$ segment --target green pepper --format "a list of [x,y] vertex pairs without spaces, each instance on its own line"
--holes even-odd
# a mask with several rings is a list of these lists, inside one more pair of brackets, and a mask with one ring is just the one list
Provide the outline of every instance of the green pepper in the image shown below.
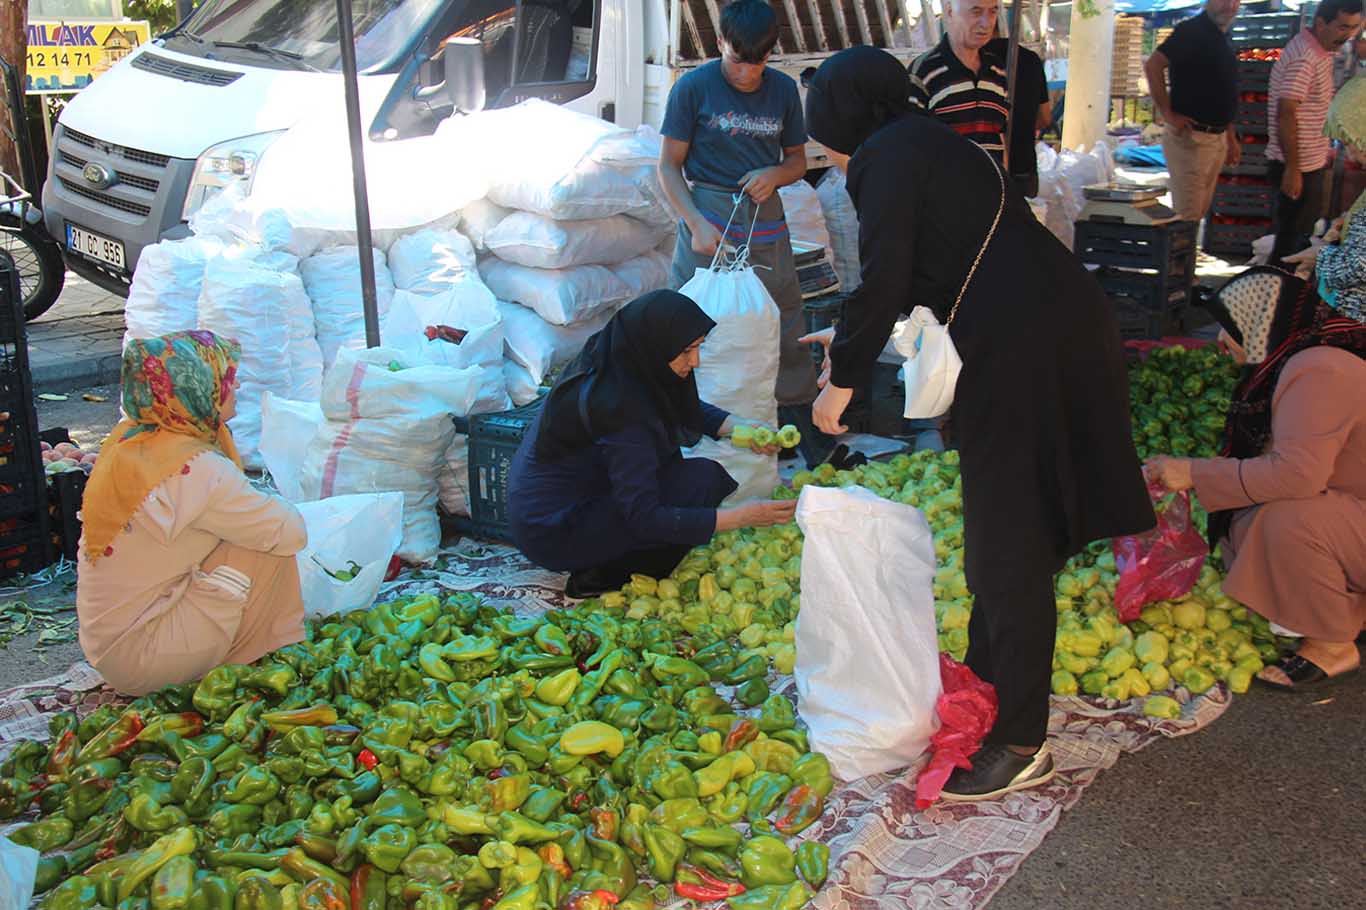
[[759,770],[788,774],[800,756],[794,747],[775,739],[767,738],[750,742],[743,748],[750,756]]
[[710,678],[709,674],[695,663],[682,658],[662,656],[649,651],[645,656],[645,663],[651,674],[660,684],[668,684],[690,689],[707,683]]
[[415,828],[427,820],[426,811],[420,799],[410,791],[402,787],[389,787],[366,809],[366,816],[377,823],[382,824],[392,823]]
[[242,804],[240,805],[225,805],[212,812],[207,819],[206,826],[215,838],[233,838],[254,832],[260,825],[262,812],[258,806]]
[[124,767],[117,758],[107,758],[82,764],[73,769],[68,777],[69,790],[63,800],[63,813],[74,822],[81,822],[99,813],[103,809],[113,790],[115,780]]
[[159,868],[153,876],[150,895],[151,907],[155,910],[187,910],[194,889],[196,865],[193,859],[187,855],[180,855],[172,858]]
[[526,843],[537,844],[557,840],[559,833],[517,812],[503,811],[498,816],[493,826],[498,838],[514,845]]
[[232,778],[222,796],[224,802],[258,806],[262,806],[274,799],[281,789],[281,782],[267,767],[258,765],[242,769]]
[[650,707],[640,718],[640,725],[651,732],[662,732],[676,729],[681,721],[677,711],[672,705],[662,702],[656,701]]
[[117,755],[133,745],[144,728],[144,722],[139,712],[130,707],[98,734],[87,742],[77,753],[74,763],[78,766]]
[[252,671],[246,665],[230,664],[217,667],[204,676],[196,688],[193,697],[193,704],[197,711],[215,721],[223,721],[230,715],[237,700],[236,693],[243,679]]
[[680,835],[662,826],[650,823],[644,826],[644,838],[649,866],[651,873],[658,882],[673,882],[677,864],[684,856],[687,851],[687,843]]
[[650,812],[650,820],[680,834],[687,829],[706,825],[708,813],[697,798],[677,798],[663,801]]
[[187,813],[178,806],[173,805],[163,806],[152,796],[145,793],[138,793],[132,797],[130,803],[123,809],[123,818],[136,830],[146,833],[161,833],[188,824],[189,820]]
[[297,727],[305,726],[322,727],[338,723],[338,715],[335,707],[327,704],[319,704],[309,707],[269,712],[262,715],[260,720],[277,733],[287,733]]
[[559,627],[550,623],[545,623],[538,627],[533,636],[533,641],[540,650],[547,654],[555,656],[565,656],[572,652],[565,632]]
[[754,654],[741,662],[724,677],[724,682],[729,685],[738,685],[752,679],[764,677],[768,668],[768,662],[762,655]]
[[370,863],[388,873],[394,873],[398,871],[403,860],[417,845],[417,838],[412,829],[396,824],[387,824],[373,830],[362,842],[361,849]]
[[402,872],[410,879],[435,883],[443,883],[451,880],[452,876],[451,868],[456,864],[457,855],[452,849],[442,844],[425,843],[415,848],[404,860],[401,865]]
[[222,876],[200,870],[196,873],[193,892],[189,902],[189,910],[233,910],[233,900],[236,889]]
[[788,699],[780,695],[773,695],[764,701],[757,723],[760,730],[766,733],[771,733],[794,727],[796,720],[795,713],[791,703]]
[[830,851],[829,845],[812,840],[806,840],[799,844],[796,851],[796,862],[802,878],[814,889],[819,889],[824,883],[828,875]]
[[752,825],[762,828],[767,825],[766,816],[773,810],[792,787],[792,778],[774,772],[760,771],[750,777],[746,792],[748,802],[746,817]]
[[379,795],[382,784],[380,777],[373,771],[367,771],[357,775],[351,780],[342,780],[337,782],[336,789],[338,795],[349,797],[354,805],[364,805],[372,801]]
[[620,730],[608,724],[597,721],[580,721],[564,731],[559,740],[559,748],[569,755],[581,756],[602,753],[614,758],[621,754],[625,746],[624,738]]
[[70,870],[65,855],[58,854],[49,856],[43,856],[39,859],[35,874],[34,889],[34,894],[42,894],[54,888],[67,876]]
[[770,739],[790,745],[800,754],[804,755],[810,752],[810,743],[806,731],[795,727],[790,729],[780,730],[770,734]]
[[279,889],[265,877],[260,875],[252,875],[239,880],[234,901],[234,910],[283,910],[283,900]]
[[823,797],[828,796],[833,789],[834,784],[828,760],[822,753],[807,753],[798,758],[793,764],[790,775],[794,783],[808,786]]
[[363,864],[356,869],[352,876],[350,884],[351,902],[350,910],[384,910],[387,902],[387,877],[384,872],[369,864]]
[[790,848],[779,838],[763,835],[752,839],[745,844],[739,855],[743,881],[747,888],[756,888],[763,885],[786,885],[796,880],[795,857]]
[[794,882],[786,885],[772,884],[752,888],[741,894],[728,898],[727,902],[731,910],[799,910],[810,900],[811,892],[802,882]]
[[295,847],[287,851],[280,861],[280,868],[302,884],[317,879],[329,881],[344,893],[349,892],[349,883],[346,878],[331,868],[312,859],[300,848]]
[[699,792],[698,784],[689,769],[679,761],[667,760],[652,772],[646,782],[646,787],[663,800],[698,797]]
[[788,835],[800,833],[816,821],[824,811],[824,797],[805,784],[800,784],[793,787],[783,800],[775,826],[779,832]]
[[653,702],[647,700],[622,696],[603,696],[594,702],[594,706],[603,722],[620,729],[633,729],[639,726],[643,715],[652,707]]
[[95,883],[86,876],[78,875],[67,879],[59,884],[48,893],[42,905],[45,910],[88,910],[100,904]]
[[46,853],[70,842],[75,832],[75,826],[72,820],[63,815],[57,815],[25,826],[9,833],[8,838],[21,846],[29,847],[41,853]]
[[636,875],[634,863],[630,856],[620,845],[588,835],[587,838],[593,858],[592,863],[593,870],[604,875],[606,887],[620,898],[634,888],[636,883]]
[[733,827],[725,826],[708,826],[686,828],[682,833],[682,838],[689,843],[697,845],[709,850],[720,849],[728,853],[733,854],[740,848],[744,840],[743,836]]
[[132,895],[143,882],[152,876],[164,865],[176,856],[188,856],[198,848],[198,838],[194,828],[182,827],[161,837],[128,865],[118,884],[117,895],[119,901],[125,900]]
[[509,726],[508,716],[501,702],[491,699],[485,699],[471,706],[468,710],[472,733],[476,739],[487,739],[501,742]]
[[769,697],[770,692],[768,684],[763,677],[759,676],[749,680],[739,687],[736,694],[737,699],[742,703],[751,707],[759,705]]
[[535,688],[535,697],[545,704],[558,707],[565,705],[570,699],[582,681],[582,676],[577,668],[571,666],[551,676],[547,676],[539,681]]

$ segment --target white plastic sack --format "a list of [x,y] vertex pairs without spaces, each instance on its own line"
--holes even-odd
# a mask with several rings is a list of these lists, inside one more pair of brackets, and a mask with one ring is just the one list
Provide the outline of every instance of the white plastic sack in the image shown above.
[[[305,616],[323,617],[371,607],[384,580],[390,562],[401,540],[405,497],[397,492],[339,496],[298,505],[307,529],[308,546],[296,556]],[[351,569],[353,563],[361,567],[354,577],[344,582],[329,574]]]
[[463,369],[425,364],[393,372],[388,365],[404,356],[398,350],[382,347],[355,351],[343,350],[323,382],[322,410],[326,418],[306,454],[301,484],[306,499],[323,499],[346,493],[397,491],[404,493],[404,534],[397,554],[410,563],[426,563],[436,556],[440,542],[440,527],[436,512],[438,472],[455,433],[451,415],[469,412],[476,399],[483,372],[478,366]]
[[802,607],[796,622],[798,709],[808,728],[812,749],[828,756],[834,776],[846,781],[905,767],[925,751],[936,725],[935,707],[941,688],[932,586],[936,567],[932,533],[920,510],[881,498],[862,488],[820,488],[807,485],[801,492],[795,519],[806,537],[802,557]]
[[0,908],[14,908],[20,910],[27,907],[32,900],[36,881],[37,868],[40,857],[39,851],[15,843],[6,837],[0,836]]
[[437,475],[439,503],[446,514],[457,517],[468,517],[470,513],[469,504],[468,439],[466,435],[457,433],[446,452],[443,465]]
[[670,277],[671,257],[652,250],[642,255],[622,263],[614,268],[614,273],[628,286],[630,293],[629,298],[633,299],[651,291],[668,288]]
[[779,192],[783,206],[791,240],[795,243],[802,243],[829,249],[831,241],[820,199],[815,189],[803,179],[780,188]]
[[[700,349],[700,365],[694,373],[700,398],[739,417],[778,426],[775,390],[779,364],[780,322],[779,310],[752,267],[732,270],[697,269],[693,278],[680,289],[717,323],[706,337]],[[690,456],[710,458],[722,464],[739,486],[727,502],[769,498],[778,483],[777,458],[734,447],[730,442],[704,438],[687,452]]]
[[[479,389],[470,413],[483,413],[509,409],[510,403],[502,368],[504,349],[503,326],[496,299],[477,277],[467,276],[440,295],[426,296],[398,290],[382,325],[381,336],[386,347],[402,352],[401,362],[412,365],[427,364],[460,368],[476,367],[481,371]],[[426,337],[426,327],[442,325],[465,330],[467,334],[459,344]]]
[[861,283],[861,268],[859,254],[859,229],[857,213],[847,190],[845,173],[837,168],[830,168],[815,189],[824,215],[829,235],[834,268],[844,291],[851,294]]
[[615,310],[606,310],[576,325],[562,326],[549,323],[533,310],[519,304],[499,301],[499,310],[502,315],[506,353],[511,360],[524,367],[536,384],[542,382],[552,369],[570,360],[578,354],[589,337],[605,326]]
[[194,236],[180,240],[161,241],[144,248],[137,265],[124,309],[127,338],[150,338],[174,332],[191,330],[197,327],[198,305],[207,261],[221,253],[224,244],[215,238]]
[[896,350],[905,360],[903,375],[905,390],[904,418],[912,419],[936,418],[947,412],[952,404],[962,361],[950,336],[949,327],[941,324],[929,308],[918,306],[913,308],[909,318],[898,322],[892,338]]
[[622,215],[605,218],[574,221],[556,221],[528,212],[517,212],[504,219],[484,240],[490,252],[505,261],[536,268],[559,269],[585,265],[614,265],[643,254],[655,246],[658,240],[658,231],[644,223]]
[[[189,220],[190,228],[197,236],[216,239],[225,245],[240,244],[258,247],[266,251],[293,251],[296,247],[293,226],[284,210],[267,206],[261,198],[246,197],[240,184],[231,184],[202,205]],[[300,246],[306,250],[305,255],[313,251]]]
[[[362,349],[365,343],[364,312],[361,288],[359,255],[357,246],[337,246],[322,250],[299,263],[304,287],[312,304],[316,334],[325,367],[330,367],[341,348]],[[395,289],[384,253],[378,249],[373,249],[377,306],[381,320],[387,312]]]
[[506,360],[502,367],[507,387],[507,391],[513,405],[519,407],[530,403],[540,396],[540,383],[532,377],[527,368],[511,360]]
[[451,229],[443,230],[425,229],[397,239],[388,249],[387,261],[396,288],[420,294],[439,294],[469,275],[477,273],[477,261],[471,241],[458,231]]
[[608,268],[596,265],[560,270],[538,269],[512,264],[490,257],[480,263],[480,273],[484,281],[499,300],[519,303],[534,310],[546,321],[556,325],[572,325],[588,320],[602,311],[618,307],[631,299],[630,288]]
[[261,402],[261,441],[259,449],[262,460],[281,496],[287,500],[296,503],[304,501],[302,482],[302,468],[307,452],[324,418],[318,402],[285,399],[266,391]]
[[501,221],[512,214],[512,210],[500,206],[486,199],[481,199],[473,202],[464,208],[461,214],[460,229],[470,240],[477,252],[487,252],[486,237],[495,230]]

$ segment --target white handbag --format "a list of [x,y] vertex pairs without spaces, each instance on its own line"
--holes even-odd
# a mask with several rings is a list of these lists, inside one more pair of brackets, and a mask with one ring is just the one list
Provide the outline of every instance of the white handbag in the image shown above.
[[922,306],[915,307],[908,318],[898,323],[892,340],[897,351],[906,358],[903,370],[905,389],[904,417],[910,419],[934,418],[945,414],[953,403],[956,384],[962,367],[962,361],[948,330],[957,314],[958,308],[999,225],[1005,202],[1004,174],[989,153],[983,150],[996,169],[1001,186],[1001,198],[993,222],[960,290],[946,322],[941,325],[931,310]]

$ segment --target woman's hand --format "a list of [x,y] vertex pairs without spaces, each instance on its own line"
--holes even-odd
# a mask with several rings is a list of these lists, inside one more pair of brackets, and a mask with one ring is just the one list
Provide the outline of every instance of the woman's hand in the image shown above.
[[797,500],[765,500],[717,510],[716,532],[741,528],[773,526],[790,522],[794,517]]
[[1178,492],[1193,488],[1192,459],[1166,456],[1153,456],[1146,461],[1143,469],[1145,477],[1150,483],[1157,483],[1170,492]]
[[798,340],[798,344],[821,344],[824,350],[821,370],[818,379],[818,387],[823,388],[828,384],[831,370],[830,353],[830,347],[835,338],[836,328],[832,327],[801,336]]
[[848,428],[841,423],[842,416],[852,399],[853,390],[826,383],[812,406],[813,421],[818,429],[829,435],[836,436],[848,432]]
[[[763,428],[775,436],[777,432],[775,428],[763,421],[737,418],[732,415],[723,423],[720,432],[723,437],[732,435],[736,427],[749,427],[755,429]],[[766,456],[778,455],[782,448],[776,441],[764,446],[754,446],[748,447],[755,453]]]

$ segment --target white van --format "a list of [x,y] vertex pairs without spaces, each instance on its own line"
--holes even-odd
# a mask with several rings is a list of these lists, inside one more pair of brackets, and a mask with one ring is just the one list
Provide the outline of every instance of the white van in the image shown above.
[[[101,286],[125,296],[140,253],[147,244],[188,235],[187,219],[213,194],[236,180],[251,184],[255,164],[265,150],[311,111],[342,96],[334,0],[203,0],[186,21],[126,58],[74,97],[61,116],[55,131],[43,206],[48,230],[64,244],[69,268]],[[383,98],[368,129],[371,141],[396,141],[429,133],[452,111],[447,93],[421,92],[443,80],[442,41],[453,36],[477,37],[483,44],[487,105],[495,108],[538,97],[627,126],[661,123],[670,86],[681,73],[716,56],[720,0],[355,0],[353,6],[362,98]],[[773,0],[783,29],[772,64],[793,76],[851,44],[876,44],[908,61],[933,39],[929,0]],[[926,22],[931,40],[912,40],[908,23]]]

